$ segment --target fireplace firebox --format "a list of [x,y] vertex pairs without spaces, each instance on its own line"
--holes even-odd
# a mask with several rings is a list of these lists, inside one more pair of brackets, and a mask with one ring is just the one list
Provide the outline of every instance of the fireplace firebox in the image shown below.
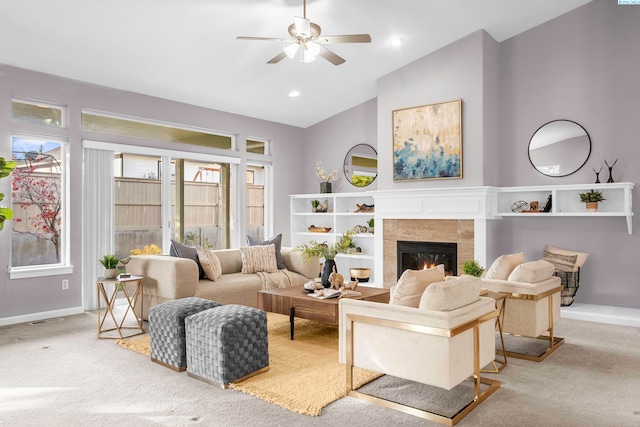
[[403,272],[408,269],[417,270],[433,267],[440,264],[444,265],[446,276],[457,275],[457,243],[428,242],[412,241],[397,241],[397,275],[399,279]]

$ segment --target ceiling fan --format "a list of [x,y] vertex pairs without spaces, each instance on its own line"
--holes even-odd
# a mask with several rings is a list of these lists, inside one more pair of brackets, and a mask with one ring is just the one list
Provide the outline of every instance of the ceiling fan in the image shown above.
[[319,25],[310,21],[306,16],[306,0],[303,0],[303,17],[294,17],[294,23],[288,26],[289,39],[245,36],[238,36],[237,39],[244,40],[278,41],[288,43],[283,51],[267,62],[267,64],[274,64],[279,62],[286,57],[295,58],[296,54],[300,51],[300,61],[306,63],[314,61],[318,55],[322,57],[335,65],[339,65],[345,62],[343,58],[323,46],[322,44],[331,43],[371,43],[371,38],[369,34],[336,35],[330,36],[321,36],[321,29]]

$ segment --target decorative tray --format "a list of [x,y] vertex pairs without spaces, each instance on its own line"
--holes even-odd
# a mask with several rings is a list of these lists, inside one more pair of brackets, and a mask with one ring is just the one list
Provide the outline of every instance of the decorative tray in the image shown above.
[[311,225],[313,226],[308,227],[308,230],[311,232],[324,233],[328,233],[331,229],[331,227],[318,227]]

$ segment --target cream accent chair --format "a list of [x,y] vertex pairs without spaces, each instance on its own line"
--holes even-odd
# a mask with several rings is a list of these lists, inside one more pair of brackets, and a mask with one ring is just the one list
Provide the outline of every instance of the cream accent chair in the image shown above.
[[[453,425],[500,387],[500,381],[480,378],[480,368],[492,362],[495,354],[494,324],[497,315],[494,299],[479,297],[475,302],[447,311],[425,309],[348,299],[342,299],[339,304],[340,314],[339,353],[340,362],[346,364],[347,395],[448,425]],[[473,377],[475,382],[473,401],[452,419],[362,393],[353,389],[352,374],[353,367],[358,367],[450,390],[469,377]],[[480,383],[489,385],[481,391]]]
[[504,352],[505,356],[536,361],[542,361],[564,343],[564,339],[554,335],[554,326],[560,318],[561,295],[562,287],[560,278],[553,275],[554,267],[551,263],[542,260],[523,263],[519,265],[511,272],[506,280],[486,279],[481,279],[481,287],[496,292],[507,293],[502,328],[503,333],[541,339],[550,343],[544,353],[538,356],[499,350],[499,354]]

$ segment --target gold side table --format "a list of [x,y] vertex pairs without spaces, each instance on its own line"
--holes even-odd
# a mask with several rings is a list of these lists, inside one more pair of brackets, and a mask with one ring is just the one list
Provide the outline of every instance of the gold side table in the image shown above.
[[489,373],[499,373],[507,364],[507,357],[505,351],[502,326],[504,322],[504,316],[507,297],[511,294],[509,293],[505,293],[489,291],[481,292],[481,295],[495,299],[495,306],[498,311],[498,315],[496,318],[496,324],[498,327],[501,345],[501,353],[503,357],[503,360],[495,359],[492,362],[494,368],[493,370],[481,369],[480,372]]
[[[119,339],[126,338],[146,333],[143,328],[142,313],[143,299],[144,277],[132,275],[126,278],[118,277],[110,279],[100,277],[97,282],[98,290],[98,338],[115,339]],[[115,303],[119,293],[123,294],[127,304],[124,314],[121,319],[117,319],[114,313]],[[136,320],[133,326],[125,325],[125,321],[132,316]],[[110,318],[114,326],[109,328],[105,328],[105,319]],[[138,299],[140,303],[140,317],[135,312],[135,308],[138,303]],[[108,294],[107,289],[107,285],[113,285],[113,291]],[[122,330],[133,330],[134,333],[124,335]],[[104,313],[101,312],[101,303],[104,299],[105,309]],[[112,332],[112,334],[103,335],[108,332]],[[113,334],[113,330],[117,332],[117,335]]]

